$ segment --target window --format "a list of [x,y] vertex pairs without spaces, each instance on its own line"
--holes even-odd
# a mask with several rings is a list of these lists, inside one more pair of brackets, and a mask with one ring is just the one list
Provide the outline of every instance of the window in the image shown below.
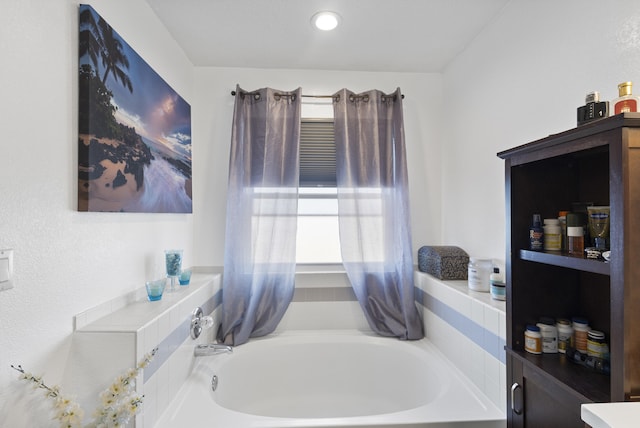
[[326,263],[341,263],[338,220],[338,208],[336,182],[336,154],[335,149],[333,119],[311,119],[303,118],[301,122],[300,167],[300,184],[298,206],[297,254],[296,259],[297,263],[315,264]]

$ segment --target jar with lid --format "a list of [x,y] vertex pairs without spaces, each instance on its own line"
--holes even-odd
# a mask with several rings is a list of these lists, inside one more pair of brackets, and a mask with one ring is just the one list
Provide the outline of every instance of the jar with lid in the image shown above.
[[542,336],[540,332],[540,328],[535,325],[527,325],[524,336],[525,351],[534,354],[542,354]]
[[558,319],[556,324],[558,335],[558,353],[566,353],[566,351],[571,345],[571,340],[573,333],[573,329],[571,323],[568,319]]
[[586,319],[579,317],[575,317],[571,319],[574,332],[572,339],[572,347],[584,354],[588,353],[587,352],[587,346],[588,332],[590,328]]
[[468,267],[468,286],[471,290],[483,292],[490,292],[490,278],[493,268],[491,259],[483,259],[472,257],[470,257]]
[[544,243],[544,251],[560,251],[562,242],[562,229],[560,224],[560,220],[556,218],[549,218],[544,220],[544,224],[543,229],[544,233],[543,237]]
[[572,256],[583,257],[584,255],[584,247],[586,216],[579,212],[571,212],[566,215],[567,231],[567,253]]
[[542,338],[542,353],[558,353],[558,342],[557,329],[554,322],[553,318],[542,317],[537,325],[539,327]]
[[605,357],[605,335],[603,332],[595,330],[589,330],[588,334],[587,345],[587,354],[591,356],[604,359]]

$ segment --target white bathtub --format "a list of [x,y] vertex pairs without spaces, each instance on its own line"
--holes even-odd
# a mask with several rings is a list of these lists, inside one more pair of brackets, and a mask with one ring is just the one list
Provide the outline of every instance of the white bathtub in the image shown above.
[[[253,340],[234,349],[233,353],[197,358],[192,373],[158,422],[155,428],[198,427],[222,428],[267,427],[480,427],[506,427],[505,415],[449,362],[440,353],[428,340],[402,341],[349,330],[301,331],[283,333]],[[217,376],[218,382],[216,392],[211,387],[213,374]]]

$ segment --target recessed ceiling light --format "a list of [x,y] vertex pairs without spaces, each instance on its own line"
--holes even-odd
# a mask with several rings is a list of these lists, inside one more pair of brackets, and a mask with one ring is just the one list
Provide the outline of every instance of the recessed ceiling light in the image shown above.
[[338,25],[340,21],[340,17],[337,13],[329,11],[321,11],[313,15],[311,19],[312,24],[317,28],[324,31],[329,31],[335,29]]

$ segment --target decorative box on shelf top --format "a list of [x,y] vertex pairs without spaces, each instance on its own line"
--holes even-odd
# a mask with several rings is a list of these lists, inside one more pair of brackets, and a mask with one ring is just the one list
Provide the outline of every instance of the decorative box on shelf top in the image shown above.
[[418,260],[419,270],[430,274],[442,280],[467,280],[468,276],[468,269],[469,257],[467,253],[459,247],[453,246],[422,246],[418,252]]

